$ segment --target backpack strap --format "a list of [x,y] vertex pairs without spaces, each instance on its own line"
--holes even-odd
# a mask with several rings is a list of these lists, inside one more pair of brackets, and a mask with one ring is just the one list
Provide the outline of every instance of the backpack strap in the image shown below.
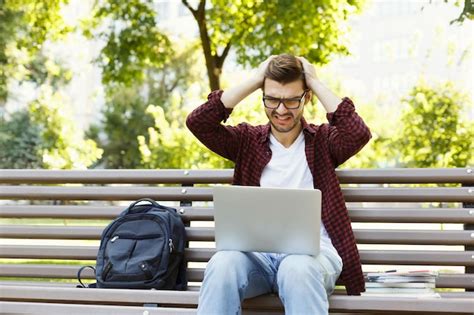
[[79,269],[77,274],[77,278],[80,284],[79,284],[75,287],[80,288],[94,288],[97,286],[96,283],[92,283],[88,285],[86,285],[82,282],[81,278],[81,274],[83,270],[87,268],[91,268],[94,272],[94,278],[96,274],[96,269],[92,266],[84,266]]
[[160,208],[161,206],[154,200],[150,198],[143,198],[134,202],[128,207],[127,212],[131,213],[133,212],[133,208],[137,206],[140,202],[148,202],[152,204],[154,206]]
[[[162,211],[170,211],[176,213],[177,213],[176,209],[174,208],[161,205],[157,202],[154,200],[150,198],[142,198],[132,203],[121,215],[125,215],[134,213],[138,213],[147,212],[152,209]],[[145,208],[142,206],[147,206],[145,205],[140,205],[138,204],[142,202],[146,202],[150,203],[152,207]]]
[[175,289],[178,290],[183,291],[187,290],[187,262],[185,258],[183,256],[180,264],[176,281],[176,284]]

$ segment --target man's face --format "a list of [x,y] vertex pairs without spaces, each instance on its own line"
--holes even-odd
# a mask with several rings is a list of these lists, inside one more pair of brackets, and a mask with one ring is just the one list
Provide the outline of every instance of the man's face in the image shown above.
[[[276,131],[284,133],[289,132],[300,125],[300,121],[303,115],[304,105],[310,98],[310,92],[307,92],[299,107],[296,109],[288,109],[281,103],[274,109],[265,108],[265,112],[271,124]],[[301,97],[305,91],[302,79],[290,83],[282,84],[276,81],[266,78],[264,85],[264,91],[265,97],[289,99]]]

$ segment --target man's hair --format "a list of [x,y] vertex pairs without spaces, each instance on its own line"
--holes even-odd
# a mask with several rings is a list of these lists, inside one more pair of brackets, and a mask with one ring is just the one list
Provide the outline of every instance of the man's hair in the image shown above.
[[306,85],[303,68],[301,61],[294,56],[289,54],[280,54],[272,59],[269,63],[265,72],[265,79],[267,78],[278,82],[282,84],[290,83],[296,81],[300,79],[303,80],[304,87],[306,90]]

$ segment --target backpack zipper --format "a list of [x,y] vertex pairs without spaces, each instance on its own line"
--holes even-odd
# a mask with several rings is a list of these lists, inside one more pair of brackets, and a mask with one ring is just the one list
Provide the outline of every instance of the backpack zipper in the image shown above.
[[173,241],[170,237],[169,241],[170,253],[172,253],[174,249],[174,246]]
[[139,240],[148,239],[159,238],[163,236],[162,234],[154,234],[138,236],[132,235],[125,235],[127,234],[121,235],[120,234],[113,236],[110,240],[111,243],[114,243],[117,239],[121,238],[122,239],[128,239]]

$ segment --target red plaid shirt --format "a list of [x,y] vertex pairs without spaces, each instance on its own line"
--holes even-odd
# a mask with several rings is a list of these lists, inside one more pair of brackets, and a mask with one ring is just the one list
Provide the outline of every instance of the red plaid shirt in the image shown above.
[[[335,168],[357,153],[372,137],[369,129],[355,111],[355,107],[349,98],[344,98],[335,112],[326,114],[329,124],[316,125],[307,123],[303,117],[302,122],[305,141],[305,151],[308,164],[313,177],[314,187],[322,191],[322,220],[333,244],[343,261],[343,269],[340,277],[349,295],[358,295],[365,290],[364,281],[359,254],[345,203],[338,179],[336,175]],[[272,153],[269,147],[270,124],[255,126],[244,123],[234,126],[225,126],[220,123],[225,122],[232,110],[225,107],[220,100],[223,91],[214,91],[208,97],[208,101],[194,110],[187,118],[187,126],[196,137],[209,149],[235,163],[235,168],[233,180],[233,185],[254,186],[259,186],[262,171],[271,158]]]

